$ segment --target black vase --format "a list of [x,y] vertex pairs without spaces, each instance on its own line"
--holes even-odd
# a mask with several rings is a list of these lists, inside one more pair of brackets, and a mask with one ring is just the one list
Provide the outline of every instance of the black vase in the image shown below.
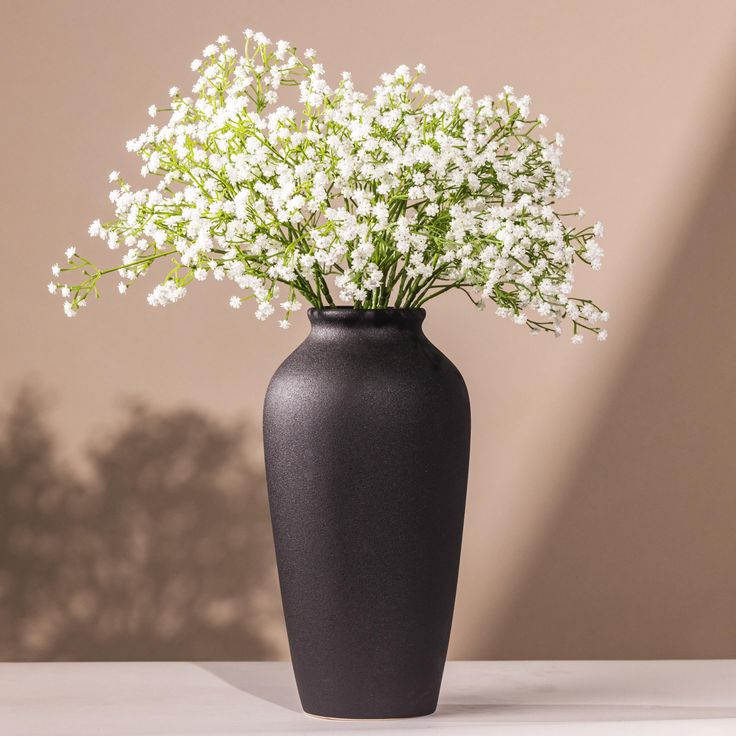
[[469,453],[470,411],[466,386],[458,370],[423,334],[424,309],[357,310],[350,308],[310,309],[311,334],[278,368],[267,391],[264,412],[264,438],[269,498],[281,591],[293,665],[302,706],[307,713],[324,717],[360,719],[414,717],[435,711],[446,655],[454,605],[464,514]]

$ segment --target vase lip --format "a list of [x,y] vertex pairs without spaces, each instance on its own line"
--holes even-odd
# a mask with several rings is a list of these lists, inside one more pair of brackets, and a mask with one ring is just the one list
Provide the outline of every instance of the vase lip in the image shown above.
[[336,306],[323,308],[309,308],[308,313],[309,322],[313,325],[327,325],[332,324],[336,325],[395,326],[403,325],[408,327],[421,325],[426,315],[425,308],[400,308],[392,307],[377,309],[361,309],[348,306]]

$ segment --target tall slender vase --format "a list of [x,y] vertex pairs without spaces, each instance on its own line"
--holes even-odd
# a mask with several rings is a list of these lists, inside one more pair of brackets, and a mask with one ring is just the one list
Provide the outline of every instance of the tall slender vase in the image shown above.
[[466,387],[458,370],[423,334],[424,309],[361,310],[336,308],[309,311],[312,332],[276,371],[267,392],[264,411],[264,439],[270,505],[282,597],[294,671],[303,708],[307,713],[324,717],[361,719],[422,716],[435,711],[444,667],[454,605],[464,514],[469,453],[470,411]]

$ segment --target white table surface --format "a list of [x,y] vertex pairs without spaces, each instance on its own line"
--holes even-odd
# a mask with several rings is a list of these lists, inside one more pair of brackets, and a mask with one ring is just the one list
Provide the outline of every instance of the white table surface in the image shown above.
[[301,713],[290,667],[287,663],[94,663],[0,664],[0,735],[5,736],[219,736],[239,734],[329,734],[429,732],[440,734],[582,734],[589,736],[604,734],[684,734],[736,734],[736,660],[701,661],[493,662],[451,662],[447,665],[439,707],[434,716],[402,720],[363,722],[333,721],[310,718]]

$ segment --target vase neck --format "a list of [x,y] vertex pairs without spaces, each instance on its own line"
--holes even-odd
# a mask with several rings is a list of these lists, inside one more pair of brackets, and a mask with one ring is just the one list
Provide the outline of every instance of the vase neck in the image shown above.
[[408,332],[422,335],[422,323],[426,314],[424,309],[411,309],[391,308],[371,310],[355,309],[351,307],[335,307],[322,309],[309,309],[308,316],[312,329],[312,334],[322,334],[338,332],[343,332],[347,330],[371,333],[390,331]]

